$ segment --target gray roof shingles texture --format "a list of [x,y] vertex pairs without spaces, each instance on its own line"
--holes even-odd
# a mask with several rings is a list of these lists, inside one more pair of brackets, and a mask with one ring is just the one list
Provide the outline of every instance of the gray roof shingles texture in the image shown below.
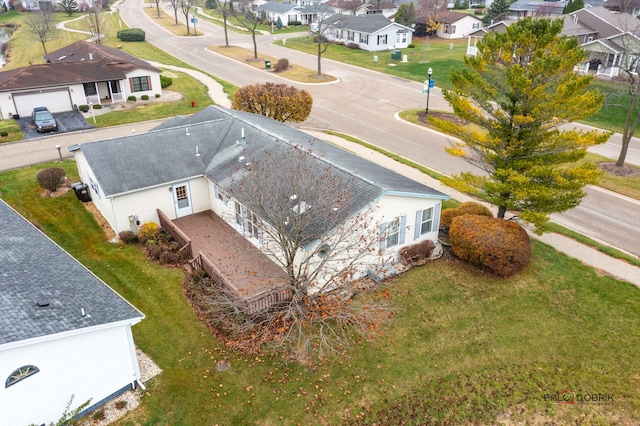
[[[332,166],[339,181],[344,183],[353,196],[348,206],[340,210],[340,214],[347,218],[386,193],[401,194],[414,197],[441,199],[448,199],[448,196],[427,186],[378,165],[287,125],[266,117],[216,106],[211,106],[193,115],[185,117],[180,116],[169,120],[148,133],[83,144],[79,147],[87,160],[105,196],[111,196],[163,185],[197,176],[204,176],[227,191],[232,192],[232,181],[245,163],[257,162],[265,151],[276,153],[286,161],[287,149],[293,145],[309,149],[324,164]],[[309,160],[309,173],[321,174],[319,162]],[[244,130],[246,145],[241,144],[241,136]]]
[[[145,316],[67,253],[23,218],[2,200],[0,201],[0,345],[90,327],[123,321],[137,322]],[[47,301],[49,306],[38,307],[38,301]],[[82,317],[81,313],[83,308],[88,315]]]
[[[214,182],[218,183],[228,179],[240,156],[245,156],[247,162],[252,161],[251,156],[253,152],[276,149],[280,143],[293,144],[309,148],[324,161],[374,189],[376,197],[386,192],[396,192],[426,198],[448,199],[448,196],[427,186],[355,155],[343,149],[318,139],[302,131],[266,117],[216,106],[211,106],[191,116],[173,118],[147,133],[82,144],[80,147],[105,195],[110,196],[164,184],[196,176],[207,176]],[[242,128],[245,133],[246,147],[240,143]]]
[[327,17],[322,23],[323,26],[327,25],[336,28],[346,29],[366,33],[372,34],[381,30],[391,25],[395,24],[387,18],[380,14],[375,14],[362,16],[346,15],[338,15],[340,14]]

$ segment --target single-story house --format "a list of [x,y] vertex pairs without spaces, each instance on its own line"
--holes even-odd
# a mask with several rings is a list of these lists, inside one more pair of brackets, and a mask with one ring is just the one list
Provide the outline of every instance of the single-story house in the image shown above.
[[272,1],[257,6],[255,11],[256,15],[261,16],[264,14],[269,22],[276,23],[279,19],[283,26],[288,26],[293,22],[299,23],[303,25],[308,25],[319,22],[318,15],[327,16],[334,13],[332,9],[322,4],[311,4],[287,3]]
[[381,15],[377,14],[362,16],[342,15],[337,14],[329,17],[323,20],[321,24],[320,32],[330,41],[342,42],[346,44],[353,43],[357,44],[360,49],[366,50],[371,52],[405,48],[409,46],[412,42],[413,29],[391,21],[387,18]]
[[160,78],[161,70],[120,50],[83,41],[80,41],[44,56],[47,63],[31,65],[8,71],[0,72],[0,118],[10,118],[15,114],[25,116],[30,114],[35,106],[46,106],[52,113],[70,111],[81,105],[100,104],[116,102],[125,102],[129,96],[134,96],[138,99],[144,95],[152,97],[162,93]]
[[464,13],[448,11],[444,11],[436,16],[436,21],[439,25],[436,32],[436,35],[441,38],[450,39],[456,39],[465,37],[470,33],[479,29],[482,27],[482,20],[472,15]]
[[397,12],[398,6],[392,2],[388,1],[372,2],[364,2],[357,0],[328,0],[325,4],[333,9],[336,14],[351,15],[362,16],[372,14],[380,14],[390,19]]
[[587,7],[571,13],[564,18],[563,34],[576,37],[581,46],[588,54],[588,61],[581,65],[580,70],[584,72],[594,71],[598,74],[606,75],[612,77],[617,76],[630,60],[636,61],[636,57],[640,54],[640,19],[627,13],[613,12],[604,7]]
[[143,319],[144,315],[0,199],[0,258],[2,262],[2,274],[0,280],[0,376],[4,384],[0,389],[0,423],[6,425],[55,424],[62,416],[71,400],[70,411],[89,401],[84,413],[91,411],[123,392],[139,385],[140,374],[131,327]]
[[[427,240],[437,241],[441,203],[449,196],[373,163],[285,124],[266,117],[216,106],[210,106],[190,117],[177,117],[147,133],[82,144],[67,148],[74,154],[82,181],[89,185],[92,200],[115,232],[135,231],[140,224],[148,222],[163,223],[162,217],[176,221],[208,212],[219,221],[225,222],[234,235],[239,234],[270,257],[262,228],[275,226],[270,218],[260,217],[248,207],[255,201],[242,198],[234,188],[243,178],[242,169],[258,163],[268,154],[288,163],[289,148],[305,148],[337,176],[336,182],[349,182],[349,202],[338,202],[330,216],[344,224],[366,213],[369,230],[362,238],[356,233],[349,237],[359,241],[368,238],[374,240],[376,253],[371,256],[371,264],[363,264],[353,277],[365,276],[372,270],[392,271],[401,248]],[[314,235],[298,258],[306,259],[318,249],[316,242],[332,234],[337,228],[323,223],[314,228]],[[296,194],[291,194],[292,207],[285,214],[304,214],[306,210],[304,200],[296,200]],[[314,164],[304,178],[313,179],[322,185],[321,169]],[[290,177],[276,177],[278,182],[290,182]],[[244,280],[255,273],[243,274]],[[239,256],[248,250],[236,250]],[[228,237],[223,244],[232,244]],[[384,258],[385,265],[376,264]]]

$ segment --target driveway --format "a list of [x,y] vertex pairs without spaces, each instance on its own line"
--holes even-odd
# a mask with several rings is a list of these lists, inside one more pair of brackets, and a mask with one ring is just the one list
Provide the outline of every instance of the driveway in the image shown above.
[[58,123],[58,132],[38,133],[32,123],[30,116],[21,117],[17,121],[24,135],[24,139],[31,139],[43,136],[49,134],[56,134],[81,130],[91,129],[92,127],[79,111],[68,111],[53,114]]

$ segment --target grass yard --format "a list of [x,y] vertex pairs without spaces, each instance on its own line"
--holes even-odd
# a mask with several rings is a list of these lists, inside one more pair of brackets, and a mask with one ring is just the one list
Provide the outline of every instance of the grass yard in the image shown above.
[[[275,58],[270,56],[260,55],[255,61],[253,51],[235,46],[211,46],[207,49],[235,60],[240,61],[257,68],[266,70],[265,60],[269,60],[271,64],[271,72],[275,72],[274,70],[279,58]],[[322,83],[336,81],[335,77],[325,74],[317,78],[317,71],[289,63],[289,69],[278,73],[278,75],[293,81],[308,83]]]
[[[330,44],[323,57],[408,79],[422,82],[428,78],[427,70],[430,66],[433,70],[432,78],[436,86],[447,89],[452,89],[448,76],[450,68],[454,66],[462,66],[462,60],[466,54],[467,40],[421,39],[414,39],[415,48],[401,49],[403,55],[407,55],[408,62],[404,63],[400,60],[391,60],[391,51],[373,52],[348,48],[338,45]],[[317,56],[317,45],[312,34],[304,37],[288,38],[285,47],[301,51]],[[273,43],[283,46],[282,39]]]
[[[133,330],[136,343],[165,371],[149,384],[141,405],[118,424],[173,424],[177,425],[228,424],[391,424],[481,424],[537,422],[563,424],[637,424],[640,420],[640,359],[637,355],[637,343],[640,339],[640,289],[600,274],[543,244],[533,243],[533,265],[512,279],[496,279],[447,257],[388,281],[378,294],[396,305],[396,313],[374,342],[357,342],[350,352],[310,368],[267,356],[248,356],[223,348],[202,325],[185,300],[181,289],[182,271],[150,264],[137,248],[109,244],[96,222],[72,192],[57,198],[42,198],[35,177],[42,168],[61,165],[57,162],[0,173],[0,192],[5,200],[147,315]],[[611,398],[605,405],[577,400],[575,404],[555,404],[549,397],[565,390],[580,395],[599,393]],[[74,161],[63,162],[69,178],[77,179]],[[215,367],[219,360],[227,360],[232,367],[219,373]]]

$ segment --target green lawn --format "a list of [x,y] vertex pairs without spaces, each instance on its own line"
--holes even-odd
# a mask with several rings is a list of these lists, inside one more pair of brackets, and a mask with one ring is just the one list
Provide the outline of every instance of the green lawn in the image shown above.
[[[0,173],[0,189],[3,199],[48,233],[53,239],[147,315],[134,329],[135,342],[165,371],[149,383],[141,405],[119,424],[173,424],[177,425],[230,424],[399,424],[401,419],[411,424],[445,423],[454,424],[494,424],[499,419],[520,423],[536,420],[540,423],[637,424],[640,420],[640,360],[636,352],[640,337],[640,292],[636,287],[608,278],[543,244],[533,242],[533,264],[523,273],[510,279],[497,279],[450,259],[441,259],[387,282],[381,295],[394,304],[396,313],[374,342],[356,342],[350,353],[309,368],[265,355],[244,355],[226,349],[204,328],[183,297],[180,270],[161,267],[147,261],[137,249],[108,243],[100,228],[72,192],[58,198],[41,198],[35,177],[39,170],[60,163],[51,163]],[[580,402],[573,405],[556,405],[544,397],[566,389],[579,394],[608,393],[614,398],[607,406]],[[232,367],[226,372],[217,372],[215,364],[225,358]],[[71,179],[77,179],[73,161],[62,163]]]

